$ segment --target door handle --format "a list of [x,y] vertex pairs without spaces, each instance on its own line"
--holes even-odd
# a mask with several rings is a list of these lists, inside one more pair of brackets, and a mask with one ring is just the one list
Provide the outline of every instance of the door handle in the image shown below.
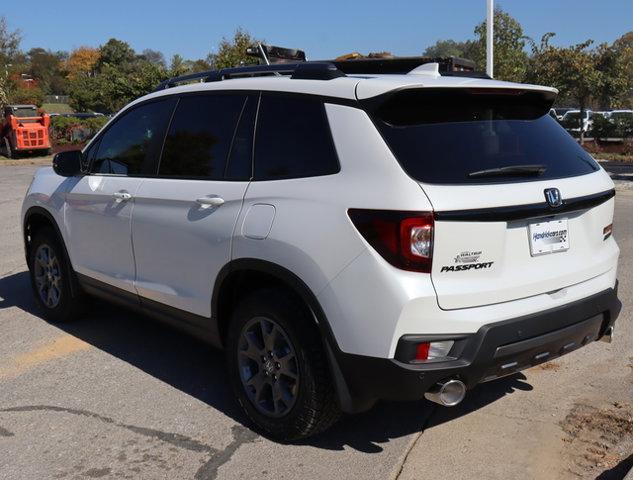
[[200,197],[195,201],[204,208],[214,207],[218,207],[225,203],[224,199],[218,196],[209,196],[205,197]]
[[129,192],[119,191],[121,192],[114,192],[112,195],[117,203],[129,200],[133,197],[132,196]]

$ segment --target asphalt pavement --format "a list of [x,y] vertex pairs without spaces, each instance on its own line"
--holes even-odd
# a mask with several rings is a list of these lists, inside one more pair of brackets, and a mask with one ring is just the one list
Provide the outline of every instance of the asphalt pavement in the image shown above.
[[620,265],[620,295],[625,303],[613,344],[596,343],[560,359],[503,380],[478,386],[459,407],[447,410],[425,401],[382,404],[364,415],[347,417],[324,435],[293,445],[273,442],[254,433],[234,401],[226,379],[222,354],[191,338],[138,315],[96,301],[86,319],[67,325],[51,325],[42,319],[31,297],[18,220],[21,201],[36,166],[0,166],[0,375],[0,479],[80,479],[91,478],[190,479],[336,479],[551,478],[622,478],[633,464],[633,353],[632,342],[633,322],[628,304],[633,295],[633,193],[623,179],[616,200],[615,235],[623,252]]

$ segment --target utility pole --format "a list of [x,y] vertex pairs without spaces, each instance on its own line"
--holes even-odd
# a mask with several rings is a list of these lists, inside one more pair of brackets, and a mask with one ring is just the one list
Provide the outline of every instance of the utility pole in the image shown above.
[[493,53],[494,45],[493,47],[494,31],[494,0],[487,0],[487,4],[486,41],[486,72],[492,79],[493,75],[493,60],[494,58]]

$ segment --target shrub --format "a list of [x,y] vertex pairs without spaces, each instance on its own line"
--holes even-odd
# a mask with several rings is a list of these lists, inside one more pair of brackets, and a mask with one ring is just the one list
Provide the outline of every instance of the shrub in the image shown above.
[[56,144],[75,143],[82,143],[93,137],[108,121],[108,117],[96,117],[85,119],[79,119],[74,117],[58,116],[54,116],[51,120],[51,138]]
[[622,138],[624,139],[633,137],[633,115],[624,117],[612,118],[608,119],[600,116],[594,116],[593,129],[593,136],[600,139],[613,138]]
[[616,128],[615,124],[608,119],[604,117],[596,115],[594,116],[592,132],[594,138],[603,139],[616,137]]
[[8,100],[8,104],[27,104],[32,105],[41,106],[44,100],[44,95],[43,91],[39,87],[31,88],[17,87],[13,91],[9,91]]

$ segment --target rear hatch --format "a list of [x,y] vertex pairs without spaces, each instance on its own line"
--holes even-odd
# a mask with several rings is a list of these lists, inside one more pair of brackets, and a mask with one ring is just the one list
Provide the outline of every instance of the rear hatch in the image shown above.
[[432,279],[441,309],[455,309],[494,304],[559,290],[597,276],[612,268],[618,256],[617,245],[609,238],[613,215],[613,182],[599,166],[548,113],[555,96],[554,91],[542,90],[450,88],[413,88],[389,94],[373,108],[372,113],[376,125],[404,170],[417,181],[433,206],[435,214]]

